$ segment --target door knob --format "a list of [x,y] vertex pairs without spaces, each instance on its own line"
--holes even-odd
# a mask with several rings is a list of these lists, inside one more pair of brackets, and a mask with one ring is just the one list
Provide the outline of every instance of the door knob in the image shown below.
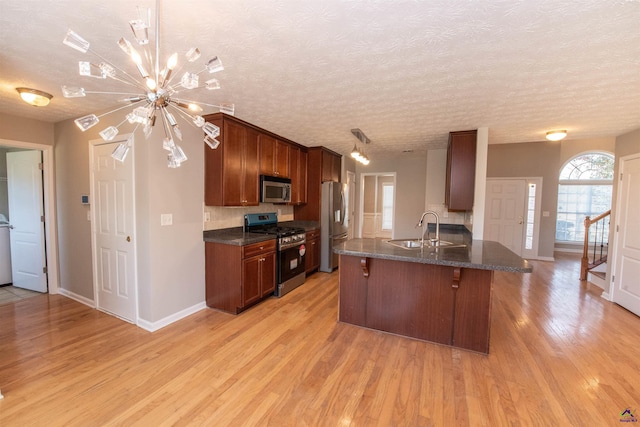
[[524,220],[523,222],[523,218],[521,215],[519,218],[519,224],[523,224]]
[[131,237],[129,236],[127,236],[126,239],[127,242],[130,242],[131,241]]

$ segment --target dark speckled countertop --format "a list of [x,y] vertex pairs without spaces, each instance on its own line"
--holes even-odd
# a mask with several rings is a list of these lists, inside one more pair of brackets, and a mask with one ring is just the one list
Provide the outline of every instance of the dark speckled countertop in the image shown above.
[[230,228],[214,230],[208,230],[203,232],[203,241],[208,242],[221,243],[231,245],[242,246],[275,239],[275,235],[269,235],[256,233],[244,232],[242,227],[233,227],[235,228]]
[[513,272],[528,273],[532,272],[532,267],[528,261],[521,258],[501,244],[493,241],[471,240],[469,233],[445,233],[441,231],[441,239],[456,243],[466,243],[467,247],[459,248],[441,248],[437,250],[429,248],[419,249],[406,249],[394,246],[385,241],[389,239],[353,239],[334,246],[334,252],[344,255],[440,265],[488,270],[495,270]]
[[[214,230],[208,230],[203,232],[203,240],[206,242],[210,242],[241,246],[252,244],[275,239],[274,235],[268,235],[257,233],[244,232],[242,227],[232,227],[234,228],[229,228]],[[286,221],[278,223],[279,226],[295,227],[304,228],[306,232],[319,228],[319,224],[314,221]]]

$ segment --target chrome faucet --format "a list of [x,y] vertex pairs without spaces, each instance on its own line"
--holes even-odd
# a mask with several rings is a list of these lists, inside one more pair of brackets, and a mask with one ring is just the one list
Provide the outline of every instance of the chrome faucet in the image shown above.
[[423,228],[421,236],[421,244],[424,248],[424,238],[425,232],[428,232],[428,221],[424,221],[425,216],[429,214],[434,215],[436,222],[436,234],[435,239],[429,239],[430,242],[436,244],[439,240],[439,217],[437,213],[433,211],[425,211],[422,215],[416,227],[416,228],[421,227],[426,223],[426,230]]

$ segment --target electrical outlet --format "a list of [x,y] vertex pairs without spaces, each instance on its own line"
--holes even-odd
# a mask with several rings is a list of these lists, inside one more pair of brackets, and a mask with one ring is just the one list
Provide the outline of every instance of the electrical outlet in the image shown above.
[[89,209],[87,212],[87,221],[91,221],[91,212]]
[[204,212],[204,218],[203,216],[204,222],[210,222],[211,220],[211,216],[210,212]]
[[172,214],[161,214],[161,226],[167,226],[172,225]]
[[543,211],[542,214],[543,217],[548,217],[550,216],[550,212],[548,211]]

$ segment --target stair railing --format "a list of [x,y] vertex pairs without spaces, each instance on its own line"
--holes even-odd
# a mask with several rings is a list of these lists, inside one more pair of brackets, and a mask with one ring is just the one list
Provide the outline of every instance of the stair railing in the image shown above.
[[607,211],[592,219],[588,216],[585,217],[584,224],[585,231],[584,240],[583,255],[581,261],[580,280],[586,280],[588,271],[607,261],[608,249],[608,232],[611,210]]

